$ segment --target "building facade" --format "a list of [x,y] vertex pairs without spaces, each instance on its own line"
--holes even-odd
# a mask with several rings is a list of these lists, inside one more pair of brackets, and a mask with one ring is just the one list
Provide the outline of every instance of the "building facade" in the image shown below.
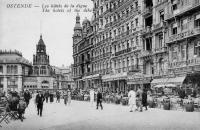
[[[88,50],[91,58],[90,62],[91,72],[87,79],[90,79],[92,88],[101,86],[103,91],[126,92],[128,88],[132,87],[136,88],[140,87],[149,89],[160,84],[164,85],[168,84],[172,84],[179,88],[184,88],[189,93],[194,90],[199,91],[199,65],[200,67],[199,58],[199,25],[200,21],[199,8],[200,10],[199,0],[92,0],[94,4],[92,24],[93,31],[92,48]],[[84,80],[85,78],[79,76],[79,80]],[[81,31],[81,26],[79,30]]]
[[38,44],[36,46],[36,54],[34,55],[33,56],[32,74],[25,78],[24,84],[24,88],[29,89],[53,89],[55,87],[54,82],[55,80],[53,76],[53,71],[51,66],[50,65],[49,55],[47,55],[46,50],[46,46],[42,38],[42,36],[41,34]]
[[72,77],[72,70],[71,66],[64,67],[66,66],[59,67],[53,66],[52,68],[54,72],[54,76],[55,80],[54,84],[54,88],[61,89],[75,89],[74,79],[73,81]]
[[77,87],[81,89],[85,89],[89,87],[90,87],[91,83],[88,76],[91,74],[92,67],[91,66],[91,52],[93,36],[92,26],[90,21],[86,18],[83,21],[81,26],[80,20],[80,16],[78,14],[76,17],[76,23],[74,28],[73,43],[73,57],[74,61],[73,68],[73,78]]
[[199,56],[200,45],[200,41],[199,37],[200,33],[199,29],[200,27],[200,0],[172,0],[167,3],[165,20],[167,25],[166,24],[167,27],[165,35],[165,40],[169,50],[169,54],[168,56],[169,60],[168,65],[168,73],[172,73],[174,75],[173,77],[177,80],[173,80],[177,85],[185,89],[187,94],[191,94],[194,91],[200,93],[200,81],[199,83],[200,75],[200,60]]
[[1,91],[8,93],[6,92],[11,91],[15,91],[19,92],[23,89],[25,77],[27,77],[31,72],[31,66],[32,66],[30,62],[21,55],[23,54],[18,51],[2,51],[1,49],[0,54],[0,87]]

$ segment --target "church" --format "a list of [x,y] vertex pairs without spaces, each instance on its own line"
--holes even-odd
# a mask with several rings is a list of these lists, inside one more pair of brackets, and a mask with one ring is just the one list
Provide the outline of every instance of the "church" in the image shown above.
[[36,54],[33,55],[33,59],[32,72],[30,76],[29,77],[25,77],[24,82],[24,89],[53,89],[54,83],[55,78],[53,76],[54,72],[50,64],[49,56],[46,52],[46,46],[43,40],[42,35],[40,35],[40,38],[38,44],[36,46]]

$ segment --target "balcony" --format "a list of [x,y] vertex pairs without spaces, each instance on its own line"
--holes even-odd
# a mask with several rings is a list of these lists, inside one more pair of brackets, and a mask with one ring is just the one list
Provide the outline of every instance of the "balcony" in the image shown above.
[[142,31],[141,34],[145,35],[145,34],[153,32],[152,31],[152,27],[150,26],[145,27]]
[[189,29],[183,32],[181,32],[177,34],[171,35],[168,37],[166,37],[166,43],[171,43],[177,41],[182,40],[186,38],[194,36],[200,34],[200,27],[197,27],[193,29]]
[[145,16],[153,14],[152,13],[152,8],[153,10],[152,6],[148,7],[147,7],[143,9],[142,14]]
[[[191,11],[197,11],[200,9],[198,8],[200,5],[200,0],[190,0],[188,4],[186,6],[182,6],[175,11],[174,12],[168,12],[166,16],[165,15],[165,20],[169,20],[177,16],[182,16],[186,13],[190,12]],[[171,9],[169,10],[171,11]]]
[[163,53],[167,52],[167,47],[162,47],[160,48],[155,48],[153,52],[154,54]]
[[140,70],[140,69],[139,65],[130,65],[132,66],[128,66],[127,70],[128,68],[128,72],[139,72]]
[[125,49],[118,52],[116,52],[114,56],[118,56],[123,54],[131,52],[131,48],[127,48],[129,49]]
[[188,66],[193,66],[200,65],[200,58],[193,58],[193,59],[178,61],[174,62],[170,62],[168,66],[170,68],[168,69],[180,68]]
[[153,25],[153,30],[157,30],[162,28],[164,24],[163,21],[159,23]]
[[143,50],[141,56],[142,57],[152,56],[153,52],[152,54],[152,50]]

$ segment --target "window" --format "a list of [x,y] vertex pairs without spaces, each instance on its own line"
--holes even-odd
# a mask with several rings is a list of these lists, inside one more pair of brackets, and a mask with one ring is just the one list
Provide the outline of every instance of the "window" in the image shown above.
[[196,14],[195,21],[195,27],[200,27],[200,14],[198,14],[197,16]]
[[139,45],[139,40],[137,35],[136,38],[136,45]]
[[162,48],[163,38],[163,34],[161,34],[157,37],[159,38],[158,42],[159,42],[158,46],[160,46],[157,48]]
[[135,22],[136,27],[138,27],[138,17],[137,19],[136,17]]
[[160,22],[164,21],[164,10],[161,10],[160,13]]
[[173,35],[177,34],[177,23],[174,23],[172,26],[172,33]]
[[194,44],[194,55],[197,55],[199,58],[200,54],[200,41],[196,42]]
[[183,60],[186,56],[186,45],[181,45],[181,56]]
[[129,57],[127,57],[127,66],[129,66]]
[[4,78],[0,77],[0,88],[3,88],[3,79]]
[[127,40],[127,50],[129,47],[129,40]]
[[3,66],[0,66],[0,73],[3,73]]
[[177,47],[173,47],[171,48],[172,54],[172,60],[177,60],[178,56],[178,54]]
[[188,19],[183,19],[181,22],[181,29],[184,30],[188,28]]

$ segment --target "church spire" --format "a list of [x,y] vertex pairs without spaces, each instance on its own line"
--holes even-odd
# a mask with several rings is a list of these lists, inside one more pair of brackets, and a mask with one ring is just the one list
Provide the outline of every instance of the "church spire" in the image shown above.
[[39,39],[38,45],[44,45],[45,46],[44,42],[42,38],[42,33],[40,36],[40,41]]
[[76,19],[76,23],[74,29],[75,30],[81,30],[82,28],[80,22],[80,17],[78,13],[77,14]]

